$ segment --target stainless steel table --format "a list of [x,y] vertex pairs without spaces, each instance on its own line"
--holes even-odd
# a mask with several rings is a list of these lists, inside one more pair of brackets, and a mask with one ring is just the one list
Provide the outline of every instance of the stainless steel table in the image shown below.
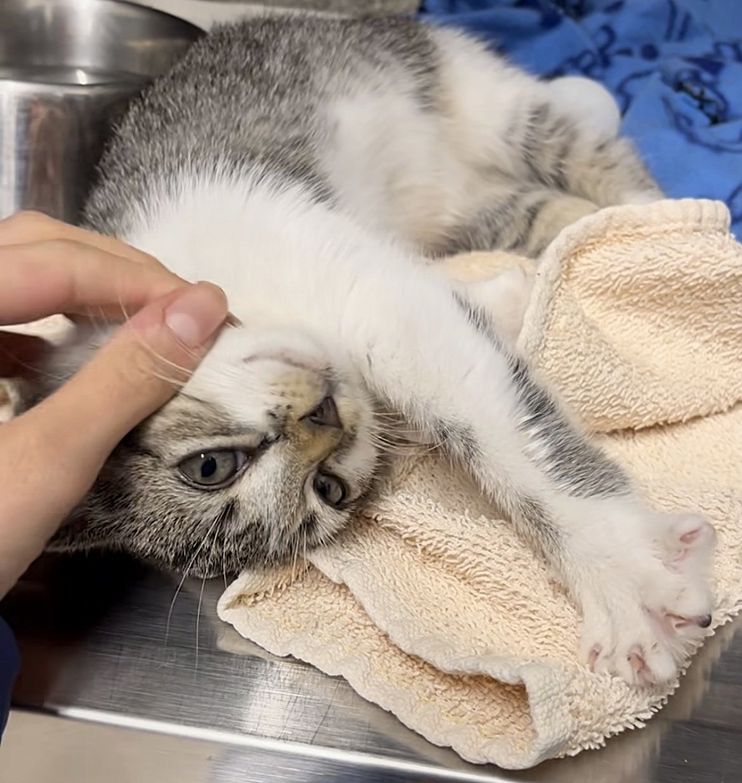
[[404,783],[435,781],[525,781],[535,783],[737,783],[742,780],[742,638],[730,625],[708,644],[669,706],[646,727],[612,740],[606,749],[516,773],[466,764],[450,751],[434,747],[401,725],[394,717],[357,696],[343,680],[327,677],[302,662],[273,658],[216,619],[215,604],[224,584],[187,582],[173,603],[177,580],[123,560],[108,558],[47,559],[2,607],[20,638],[25,665],[16,691],[16,705],[0,757],[0,780],[21,783],[151,782],[156,783],[256,783],[321,781]]

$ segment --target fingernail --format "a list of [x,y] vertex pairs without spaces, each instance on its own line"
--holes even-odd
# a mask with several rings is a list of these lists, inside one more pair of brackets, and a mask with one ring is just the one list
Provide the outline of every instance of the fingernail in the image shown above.
[[187,346],[193,348],[201,347],[217,330],[224,322],[227,315],[227,305],[225,293],[218,287],[209,283],[200,282],[185,289],[165,310],[165,322],[169,329]]

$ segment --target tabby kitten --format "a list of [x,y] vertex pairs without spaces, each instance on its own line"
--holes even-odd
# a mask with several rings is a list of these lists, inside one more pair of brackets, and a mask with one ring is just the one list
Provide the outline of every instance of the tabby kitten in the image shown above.
[[[601,206],[649,201],[662,197],[629,145],[567,110],[550,87],[508,64],[466,35],[401,19],[334,20],[300,17],[253,20],[213,31],[130,108],[101,164],[100,179],[87,205],[86,224],[150,252],[184,278],[213,280],[224,288],[243,327],[226,329],[209,355],[175,398],[127,437],[112,455],[93,490],[52,543],[55,548],[114,547],[188,573],[209,576],[279,561],[332,540],[373,487],[384,460],[384,412],[392,412],[460,463],[558,575],[583,613],[582,656],[592,666],[640,684],[672,679],[687,649],[709,624],[712,599],[704,574],[712,537],[711,528],[698,517],[657,515],[636,494],[627,475],[583,435],[507,345],[518,326],[502,318],[515,298],[526,302],[529,282],[515,273],[483,286],[454,289],[429,259],[454,251],[501,248],[537,255],[561,227]],[[70,375],[106,337],[80,333],[56,358],[58,376]]]

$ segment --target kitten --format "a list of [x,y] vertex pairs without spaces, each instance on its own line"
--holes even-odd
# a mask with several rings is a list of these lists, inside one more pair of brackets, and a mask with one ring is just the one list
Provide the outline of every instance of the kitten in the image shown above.
[[[704,576],[712,529],[699,517],[658,515],[643,504],[624,472],[587,439],[513,351],[497,314],[528,294],[526,277],[454,289],[429,258],[454,251],[501,248],[537,255],[563,226],[601,206],[652,200],[662,196],[626,141],[602,135],[562,109],[549,88],[459,33],[402,19],[333,20],[308,18],[257,19],[212,32],[130,108],[101,164],[100,179],[87,204],[86,224],[150,252],[186,279],[209,279],[223,286],[243,327],[226,329],[206,359],[174,399],[128,436],[111,456],[93,490],[52,543],[58,549],[114,547],[191,574],[210,576],[279,561],[331,540],[369,494],[383,465],[386,411],[393,412],[463,466],[563,581],[584,615],[582,657],[598,671],[611,671],[636,684],[673,678],[686,650],[709,624],[712,598]],[[59,377],[71,374],[107,336],[83,333],[55,358]]]

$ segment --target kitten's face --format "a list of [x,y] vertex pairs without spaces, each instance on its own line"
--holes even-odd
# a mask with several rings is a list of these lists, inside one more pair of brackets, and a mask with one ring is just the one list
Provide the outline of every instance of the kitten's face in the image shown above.
[[105,466],[92,492],[52,542],[52,548],[119,547],[164,566],[200,576],[213,576],[292,558],[330,539],[347,522],[353,509],[369,490],[379,466],[379,453],[374,443],[374,416],[371,402],[362,387],[339,368],[331,366],[322,351],[296,332],[227,329],[179,395],[134,431],[118,447]]

